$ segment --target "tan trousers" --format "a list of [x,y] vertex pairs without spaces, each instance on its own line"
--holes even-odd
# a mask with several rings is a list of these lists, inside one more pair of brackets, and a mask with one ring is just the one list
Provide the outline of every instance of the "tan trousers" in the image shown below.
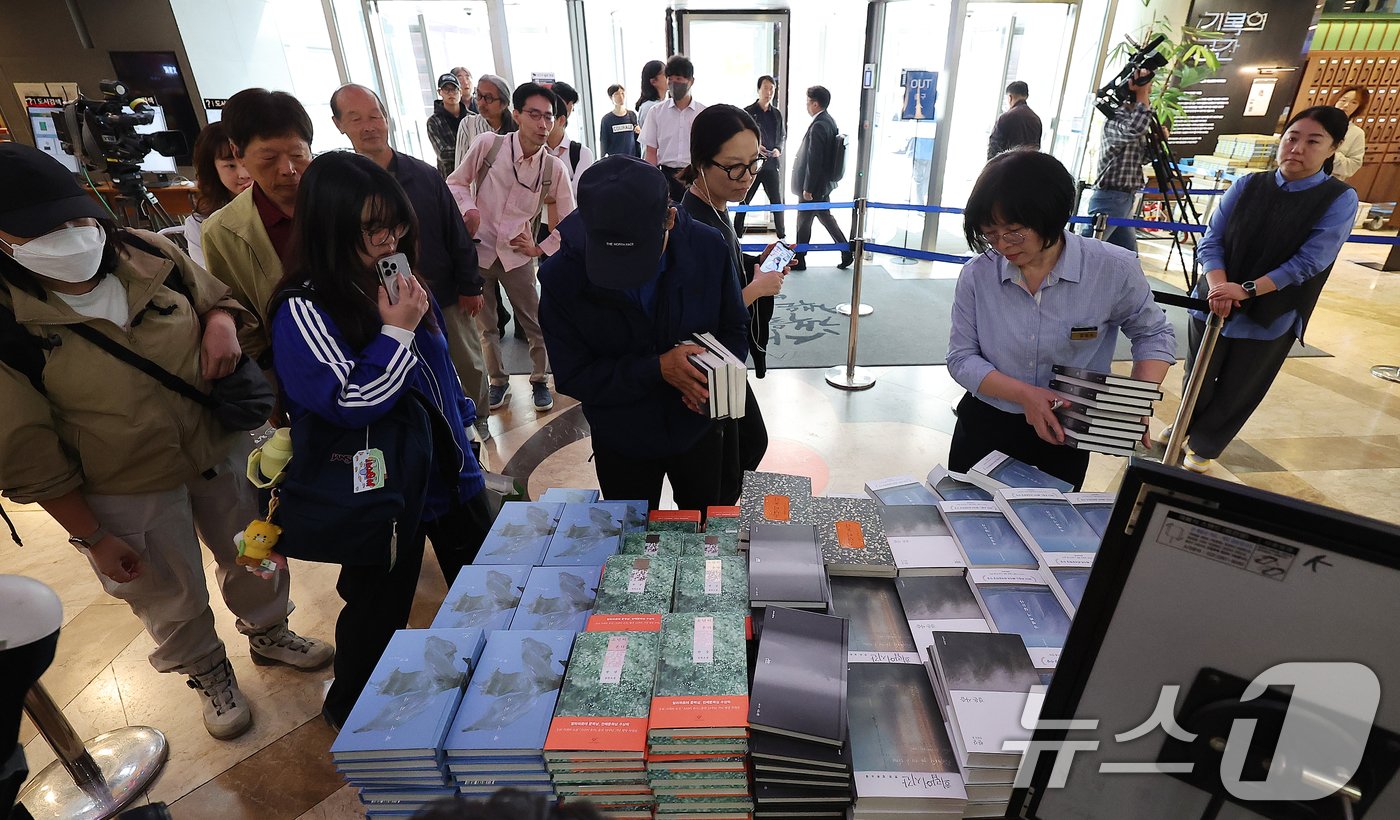
[[481,334],[484,357],[491,386],[507,384],[509,374],[505,371],[501,358],[501,344],[497,324],[497,300],[489,280],[499,280],[514,309],[514,317],[524,330],[528,340],[532,366],[530,380],[533,384],[547,382],[548,365],[545,345],[538,321],[539,297],[534,262],[506,272],[498,259],[490,268],[479,269],[486,283],[483,289],[485,304],[477,319]]
[[195,477],[179,488],[163,492],[123,495],[85,495],[88,504],[103,528],[126,541],[141,557],[141,575],[124,585],[97,574],[107,593],[128,603],[157,644],[148,659],[158,671],[192,673],[222,659],[225,647],[216,632],[207,590],[201,539],[214,556],[216,580],[225,603],[237,618],[238,631],[253,635],[284,622],[292,606],[288,598],[290,584],[289,571],[280,571],[271,579],[262,579],[234,563],[238,553],[232,538],[259,514],[255,491],[246,478],[246,458],[253,442],[248,433],[243,436],[211,478]]
[[441,306],[445,322],[444,332],[447,340],[450,355],[465,395],[474,402],[478,421],[484,421],[490,414],[487,392],[487,380],[482,349],[482,335],[474,318],[456,304]]

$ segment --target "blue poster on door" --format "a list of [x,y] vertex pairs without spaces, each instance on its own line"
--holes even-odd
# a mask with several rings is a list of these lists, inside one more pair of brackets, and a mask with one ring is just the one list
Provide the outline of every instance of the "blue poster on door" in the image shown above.
[[934,71],[904,70],[902,85],[905,89],[904,102],[901,119],[906,120],[934,120],[938,73]]

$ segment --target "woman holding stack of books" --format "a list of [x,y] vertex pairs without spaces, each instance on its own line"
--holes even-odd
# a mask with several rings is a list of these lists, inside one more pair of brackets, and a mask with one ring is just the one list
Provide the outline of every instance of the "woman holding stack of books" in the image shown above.
[[[1302,111],[1290,120],[1279,143],[1277,170],[1250,174],[1232,185],[1213,214],[1197,252],[1205,273],[1192,295],[1210,301],[1211,311],[1227,320],[1211,358],[1188,431],[1187,469],[1204,473],[1238,433],[1266,395],[1296,339],[1301,341],[1309,318],[1336,259],[1354,223],[1359,199],[1354,189],[1333,176],[1335,156],[1350,128],[1346,112],[1331,106],[1315,106]],[[1193,311],[1188,336],[1187,378],[1204,333],[1206,314]]]
[[952,377],[968,391],[960,404],[947,464],[950,471],[964,472],[995,449],[1080,487],[1087,471],[1089,451],[1069,447],[1056,412],[1068,406],[1065,397],[1048,388],[1056,365],[1108,373],[1120,330],[1132,341],[1132,378],[1159,384],[1176,356],[1175,335],[1153,297],[1136,255],[1115,246],[1065,231],[1074,203],[1074,179],[1054,156],[1025,149],[1006,152],[988,162],[975,185],[964,212],[964,231],[970,247],[979,254],[960,273],[955,294],[947,362]]

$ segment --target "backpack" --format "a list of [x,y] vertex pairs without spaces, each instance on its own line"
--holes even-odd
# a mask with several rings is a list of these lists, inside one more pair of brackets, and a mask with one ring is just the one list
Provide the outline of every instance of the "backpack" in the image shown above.
[[848,144],[847,135],[838,133],[833,140],[833,147],[830,171],[828,179],[833,185],[844,177]]
[[571,177],[576,175],[577,168],[581,157],[581,151],[582,145],[577,141],[570,141],[569,150],[568,150],[570,165]]

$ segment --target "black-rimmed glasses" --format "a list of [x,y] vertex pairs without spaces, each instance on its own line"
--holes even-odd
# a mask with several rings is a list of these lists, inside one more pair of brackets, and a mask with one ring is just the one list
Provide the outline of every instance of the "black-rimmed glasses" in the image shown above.
[[760,157],[748,163],[741,163],[730,165],[711,164],[725,172],[728,178],[734,181],[741,181],[746,175],[755,176],[761,173],[766,158]]
[[378,247],[392,247],[408,233],[408,226],[401,226],[385,228],[362,228],[362,233],[369,244]]

